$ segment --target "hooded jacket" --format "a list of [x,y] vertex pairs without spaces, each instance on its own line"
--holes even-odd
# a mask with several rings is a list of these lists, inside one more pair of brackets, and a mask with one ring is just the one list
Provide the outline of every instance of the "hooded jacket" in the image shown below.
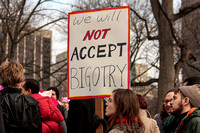
[[39,106],[41,115],[42,123],[42,129],[43,133],[52,133],[50,132],[57,133],[64,133],[63,127],[60,124],[64,119],[61,113],[54,104],[51,98],[47,96],[42,96],[39,94],[31,94],[33,95],[29,95],[33,97],[39,102]]
[[165,119],[164,118],[163,124],[165,132],[166,132],[170,133],[172,129],[176,128],[175,129],[175,133],[199,133],[200,131],[200,110],[195,108],[192,108],[187,114],[178,124],[178,126],[174,127],[175,124],[173,123],[177,121],[176,117],[172,116],[170,116]]

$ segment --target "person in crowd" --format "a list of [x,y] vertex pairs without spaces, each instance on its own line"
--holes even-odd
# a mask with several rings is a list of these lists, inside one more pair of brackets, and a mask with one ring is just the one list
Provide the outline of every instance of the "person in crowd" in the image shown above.
[[3,86],[0,85],[0,91],[3,90]]
[[68,119],[66,120],[68,121],[67,126],[68,133],[95,133],[95,126],[93,126],[94,124],[95,105],[95,100],[93,99],[78,99],[76,100],[70,100],[69,105]]
[[138,94],[137,93],[138,102],[139,100],[140,108],[139,112],[140,114],[141,120],[144,124],[145,128],[144,133],[160,133],[159,128],[157,125],[157,124],[155,120],[151,118],[151,114],[150,113],[147,109],[147,105],[148,106],[146,101],[144,97],[142,95]]
[[21,93],[21,89],[20,89],[24,76],[23,66],[18,62],[16,61],[6,61],[1,64],[0,69],[0,79],[2,82],[3,90],[1,90],[0,99],[0,104],[2,111],[1,117],[3,118],[3,123],[5,131],[5,133],[42,133],[42,130],[40,112],[39,108],[38,103],[33,97],[27,96]]
[[70,100],[66,97],[62,97],[61,100],[62,105],[67,109],[68,112],[69,109],[69,102]]
[[3,86],[1,84],[0,87],[0,93],[1,95],[1,90],[3,90]]
[[145,128],[143,122],[142,122],[139,114],[139,110],[140,108],[139,103],[137,97],[133,91],[129,89],[115,89],[112,94],[108,100],[106,104],[106,111],[105,115],[109,117],[108,124],[108,128],[107,133],[141,133],[143,132]]
[[[5,133],[4,124],[3,120],[2,107],[0,105],[0,133]],[[3,86],[0,85],[0,91],[3,90]],[[0,93],[1,95],[1,91]]]
[[39,94],[38,94],[40,89],[38,80],[32,79],[27,79],[23,81],[25,82],[24,83],[22,87],[21,86],[22,92],[23,94],[31,96],[36,99],[39,103],[40,112],[41,112],[42,123],[42,127],[43,133],[53,133],[51,132],[58,133],[67,132],[67,129],[66,124],[63,117],[61,113],[58,109],[54,104],[51,98],[47,96],[42,96]]
[[39,94],[43,96],[47,96],[51,98],[55,106],[56,106],[56,108],[59,103],[59,101],[58,101],[53,97],[52,96],[52,90],[48,91],[43,91],[41,88],[39,91]]
[[159,114],[155,115],[154,119],[155,119],[159,128],[160,132],[160,133],[164,133],[163,125],[162,124],[164,119],[169,116],[171,115],[171,111],[172,107],[170,103],[173,99],[174,93],[174,89],[171,89],[167,91],[165,95],[165,97],[163,101],[163,106],[162,104],[161,112]]
[[[65,120],[66,125],[67,123],[68,113],[67,109],[63,106],[59,104],[57,104],[57,108],[59,109],[63,116]],[[48,90],[52,90],[52,97],[56,99],[57,101],[59,98],[59,89],[58,91],[57,87],[50,87],[46,90],[50,91]]]
[[200,77],[190,77],[186,78],[183,82],[183,86],[190,86],[191,85],[200,84]]
[[140,109],[144,110],[146,114],[146,115],[148,118],[152,118],[150,113],[147,109],[148,104],[147,104],[146,100],[142,95],[138,94],[137,93],[138,102],[139,100]]
[[49,87],[47,90],[47,91],[52,90],[52,97],[56,99],[57,101],[59,98],[59,89],[58,91],[57,87]]
[[[5,133],[4,123],[3,118],[3,113],[1,105],[0,108],[0,133]],[[0,100],[1,100],[1,99],[0,98]]]
[[[0,133],[5,133],[4,125],[3,118],[2,107],[0,105]],[[0,85],[0,91],[3,90],[3,86]],[[0,93],[1,95],[1,91]]]
[[200,106],[200,90],[199,86],[194,85],[192,86],[182,86],[176,89],[175,88],[173,99],[170,103],[172,106],[171,114],[172,116],[166,118],[163,123],[164,129],[166,133],[199,133],[200,131],[200,110],[198,109]]

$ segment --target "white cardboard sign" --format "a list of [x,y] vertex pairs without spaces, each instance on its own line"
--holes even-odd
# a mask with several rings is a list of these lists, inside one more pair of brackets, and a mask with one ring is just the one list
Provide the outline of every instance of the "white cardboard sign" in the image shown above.
[[129,17],[130,11],[129,7],[119,7],[113,8],[96,10],[73,12],[69,13],[68,18],[68,97],[71,99],[83,99],[88,98],[107,97],[111,94],[114,89],[121,88],[129,88],[130,84],[130,68],[129,70],[130,62],[130,35],[129,24],[130,26]]

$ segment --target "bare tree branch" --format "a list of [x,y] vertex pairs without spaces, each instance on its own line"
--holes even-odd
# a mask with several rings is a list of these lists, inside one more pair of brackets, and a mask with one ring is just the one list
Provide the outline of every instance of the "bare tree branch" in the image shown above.
[[142,95],[145,96],[154,89],[156,88],[156,86],[153,86],[149,89],[148,90],[145,94]]
[[143,18],[132,8],[130,8],[132,12],[133,11],[136,15],[137,17],[143,21],[144,21],[146,29],[147,34],[147,38],[150,40],[158,40],[158,36],[156,36],[152,37],[150,34],[147,22],[147,20]]
[[152,84],[153,83],[157,83],[158,81],[158,79],[156,79],[152,78],[152,79],[147,80],[149,81],[143,82],[131,82],[131,86],[133,87],[136,86],[147,86]]
[[185,7],[182,9],[181,9],[179,13],[175,14],[174,15],[172,18],[173,21],[175,21],[187,15],[193,11],[199,8],[200,8],[200,1],[197,2],[190,6]]

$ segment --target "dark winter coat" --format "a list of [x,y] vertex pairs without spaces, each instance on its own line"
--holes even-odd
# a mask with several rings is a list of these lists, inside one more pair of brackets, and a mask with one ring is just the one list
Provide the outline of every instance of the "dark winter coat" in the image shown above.
[[71,100],[69,103],[69,108],[67,124],[67,132],[70,133],[95,133],[96,131],[96,130],[93,125],[93,116],[95,112],[95,103],[94,99],[82,99],[80,100]]
[[[3,115],[2,108],[0,105],[0,133],[5,133],[4,123],[3,119]],[[1,100],[1,99],[0,98],[0,100]]]
[[41,122],[40,111],[38,105],[38,103],[33,97],[27,96],[21,93],[21,89],[17,88],[13,88],[7,87],[9,88],[5,88],[1,91],[0,98],[0,104],[2,108],[3,124],[4,122],[5,132],[8,133],[37,133],[35,132],[40,133],[42,132]]
[[63,116],[66,124],[67,124],[68,113],[67,109],[63,106],[59,104],[58,103],[57,107]]
[[[186,115],[178,124],[179,125],[175,127],[175,133],[200,133],[200,110],[198,109],[194,109],[192,108]],[[172,116],[169,116],[171,117],[167,117],[164,121],[163,124],[165,131],[169,133],[170,131],[171,133],[170,129],[171,131],[174,127],[172,126],[176,125],[173,123],[177,121],[176,117]]]

